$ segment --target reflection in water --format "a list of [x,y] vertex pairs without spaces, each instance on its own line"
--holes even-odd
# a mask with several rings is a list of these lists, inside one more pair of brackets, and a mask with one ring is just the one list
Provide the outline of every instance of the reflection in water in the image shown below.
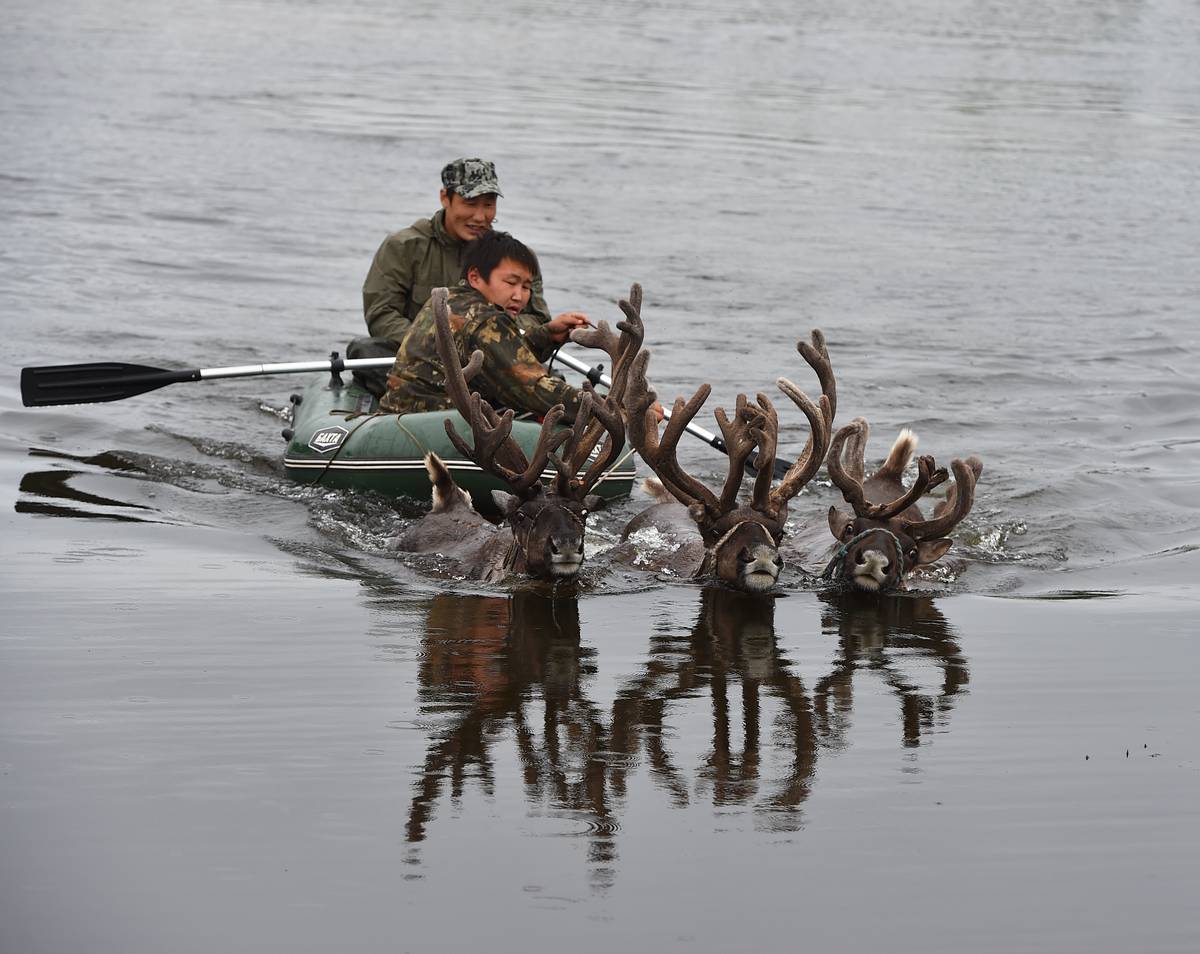
[[[777,646],[774,627],[775,599],[714,586],[702,590],[700,614],[689,635],[654,637],[643,673],[623,686],[614,705],[612,748],[626,756],[626,764],[642,749],[657,779],[678,805],[688,804],[690,781],[675,767],[666,746],[665,716],[674,703],[707,696],[711,708],[712,738],[697,779],[717,807],[755,802],[758,797],[763,756],[763,696],[774,697],[781,704],[769,742],[786,750],[787,775],[771,785],[769,793],[756,804],[765,809],[796,809],[810,791],[818,746],[810,704],[801,679],[789,671],[790,663]],[[618,763],[612,768],[614,790],[624,793],[625,763]],[[773,827],[794,827],[786,812],[774,820]],[[740,727],[734,726],[734,701],[740,702]]]
[[71,485],[72,479],[101,472],[140,472],[126,461],[109,452],[83,457],[45,450],[31,449],[30,456],[77,463],[93,469],[55,469],[31,471],[23,475],[19,487],[20,492],[36,499],[19,499],[13,508],[19,513],[49,516],[109,520],[123,522],[160,522],[147,515],[156,513],[151,507],[105,497],[80,490]]
[[[506,731],[512,732],[522,765],[526,795],[532,803],[549,799],[559,807],[583,807],[598,819],[605,816],[604,798],[593,790],[602,783],[603,767],[593,758],[599,724],[594,710],[578,691],[582,661],[595,652],[581,650],[578,609],[576,599],[547,597],[534,592],[517,592],[508,597],[440,595],[434,599],[426,622],[420,677],[422,709],[455,713],[451,725],[429,749],[420,786],[412,804],[407,831],[409,842],[419,842],[441,791],[448,782],[451,798],[460,798],[465,778],[473,771],[488,795],[493,791],[494,767],[490,745]],[[540,734],[530,725],[530,704],[536,689],[544,711]]]
[[[709,801],[714,807],[744,806],[754,812],[758,823],[775,831],[798,830],[803,806],[815,783],[818,754],[846,747],[858,672],[875,674],[900,703],[903,745],[917,745],[932,726],[945,726],[952,699],[968,683],[967,663],[931,597],[875,599],[855,593],[823,595],[822,631],[839,639],[830,668],[809,687],[775,637],[776,600],[715,586],[702,589],[698,617],[688,633],[654,633],[637,671],[619,683],[609,712],[587,698],[597,652],[581,645],[577,601],[522,591],[505,597],[440,595],[432,601],[425,630],[420,678],[423,714],[447,720],[435,730],[410,808],[406,837],[413,846],[424,841],[439,800],[459,801],[469,777],[492,796],[497,760],[517,756],[528,804],[585,824],[593,885],[603,888],[615,879],[620,813],[643,765],[653,786],[679,809]],[[936,687],[922,688],[921,675],[934,662]],[[703,731],[708,742],[698,745],[697,731]]]
[[[819,597],[828,605],[822,614],[822,632],[838,636],[840,652],[834,669],[816,684],[815,696],[822,720],[831,735],[840,735],[848,722],[853,703],[853,680],[856,670],[878,675],[900,700],[904,745],[919,746],[922,733],[946,722],[955,697],[969,681],[966,660],[953,637],[950,627],[930,596],[899,595],[884,597],[853,591],[828,591]],[[939,673],[937,688],[922,690],[915,673],[932,662]]]

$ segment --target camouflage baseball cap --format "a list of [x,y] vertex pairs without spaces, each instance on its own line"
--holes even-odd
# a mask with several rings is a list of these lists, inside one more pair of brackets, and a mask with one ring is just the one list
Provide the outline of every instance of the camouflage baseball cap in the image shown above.
[[444,188],[449,192],[457,193],[464,198],[468,199],[487,194],[503,195],[498,184],[495,168],[492,162],[478,158],[459,158],[447,164],[440,173]]

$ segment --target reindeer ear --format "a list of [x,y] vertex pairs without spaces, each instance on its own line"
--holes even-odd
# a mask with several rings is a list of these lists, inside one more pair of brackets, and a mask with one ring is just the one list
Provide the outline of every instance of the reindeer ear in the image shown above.
[[604,508],[605,502],[604,498],[596,494],[588,494],[583,498],[582,505],[586,511],[590,512]]
[[917,565],[923,565],[935,562],[951,548],[953,541],[948,537],[918,542],[917,551]]
[[509,516],[520,506],[521,502],[520,498],[515,495],[497,489],[491,491],[493,501],[505,517]]
[[848,539],[852,532],[853,517],[841,511],[835,506],[831,506],[828,513],[828,521],[830,529],[834,537],[839,540]]
[[706,518],[706,510],[702,502],[694,502],[687,507],[687,511],[691,519],[699,525]]

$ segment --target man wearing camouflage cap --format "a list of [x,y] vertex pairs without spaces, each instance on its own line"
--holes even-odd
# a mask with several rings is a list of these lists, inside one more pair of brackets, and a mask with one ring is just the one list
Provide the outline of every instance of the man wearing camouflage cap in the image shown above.
[[[408,228],[387,237],[376,254],[363,287],[364,316],[371,335],[399,342],[435,287],[454,287],[462,277],[462,255],[465,244],[490,229],[497,212],[497,200],[502,196],[493,162],[477,158],[460,158],[449,163],[442,169],[441,210],[429,219],[419,219]],[[543,298],[541,276],[536,276],[533,296],[526,311],[548,322],[551,317]]]
[[[441,209],[430,218],[417,220],[409,227],[388,236],[377,251],[363,286],[364,317],[371,337],[355,339],[347,350],[347,357],[371,357],[395,354],[408,328],[436,287],[455,287],[461,279],[464,245],[491,229],[501,194],[494,163],[480,158],[459,158],[448,163],[442,170]],[[544,323],[552,320],[543,298],[541,275],[537,275],[525,313]],[[382,372],[356,372],[356,377],[378,395],[384,389]],[[557,317],[586,325],[586,315],[569,311]]]

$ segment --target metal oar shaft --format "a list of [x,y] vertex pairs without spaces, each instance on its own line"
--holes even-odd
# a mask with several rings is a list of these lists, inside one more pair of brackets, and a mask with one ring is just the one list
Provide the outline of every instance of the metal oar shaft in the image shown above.
[[328,359],[321,361],[295,362],[225,367],[199,370],[200,379],[211,379],[322,371],[362,369],[376,367],[390,367],[395,361],[394,357],[333,360]]

